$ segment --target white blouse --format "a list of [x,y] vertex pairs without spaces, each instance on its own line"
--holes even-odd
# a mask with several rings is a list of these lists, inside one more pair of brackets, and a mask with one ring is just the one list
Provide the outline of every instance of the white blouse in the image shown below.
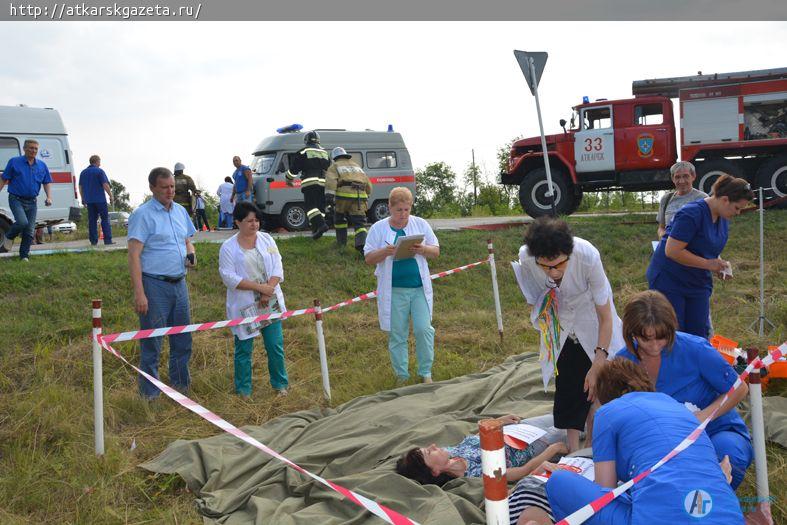
[[[609,301],[613,320],[612,335],[608,350],[610,359],[625,345],[622,335],[622,323],[616,312],[611,287],[604,271],[599,252],[590,242],[574,236],[574,247],[560,284],[556,290],[558,303],[558,316],[561,330],[560,337],[560,347],[562,348],[570,334],[576,337],[590,359],[594,361],[594,350],[598,344],[598,332],[599,322],[595,306],[602,306]],[[547,275],[536,263],[534,257],[530,256],[525,244],[519,250],[519,266],[517,279],[527,303],[534,306],[534,313],[540,305],[536,305],[539,298],[549,288]]]

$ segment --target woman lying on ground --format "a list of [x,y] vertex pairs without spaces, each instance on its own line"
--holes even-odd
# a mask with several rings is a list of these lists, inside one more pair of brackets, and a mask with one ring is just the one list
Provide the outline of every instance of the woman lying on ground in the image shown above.
[[[468,435],[456,446],[442,448],[432,444],[427,447],[416,447],[409,450],[397,461],[396,472],[422,484],[433,484],[441,486],[455,478],[464,477],[481,477],[482,473],[480,439],[478,435]],[[564,433],[547,435],[535,441],[525,449],[521,450],[505,445],[506,463],[507,467],[506,476],[509,481],[516,481],[527,475],[544,462],[554,457],[568,452],[566,445],[562,441],[550,443],[560,435],[565,438]],[[542,428],[552,427],[543,423],[544,417],[521,421]],[[504,424],[520,423],[520,417],[509,415],[498,418]],[[542,421],[539,425],[538,420]]]
[[[593,445],[595,482],[563,469],[553,473],[545,486],[554,518],[561,520],[582,507],[610,492],[621,481],[625,482],[654,465],[671,451],[697,428],[698,421],[683,405],[666,394],[654,392],[653,386],[644,368],[627,359],[614,359],[601,368],[597,380],[597,394],[602,405],[595,415]],[[718,464],[713,444],[706,433],[702,432],[696,441],[587,520],[586,524],[609,525],[666,523],[673,524],[694,522],[696,518],[706,518],[703,522],[719,525],[742,525],[743,517],[738,500]]]

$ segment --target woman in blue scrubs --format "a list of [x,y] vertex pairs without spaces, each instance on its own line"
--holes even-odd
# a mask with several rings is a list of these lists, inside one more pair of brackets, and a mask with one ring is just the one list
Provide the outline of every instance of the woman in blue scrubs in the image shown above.
[[[569,471],[555,471],[545,486],[555,520],[560,520],[612,490],[619,481],[627,481],[654,465],[673,449],[697,427],[698,422],[681,404],[665,394],[653,392],[653,387],[643,368],[626,359],[614,359],[598,373],[597,395],[602,405],[595,416],[593,444],[595,483]],[[715,525],[741,525],[745,522],[738,501],[716,460],[715,448],[704,431],[695,442],[591,517],[584,523],[602,525],[711,523]]]
[[753,200],[754,194],[746,180],[724,174],[713,184],[711,196],[688,204],[679,210],[667,228],[652,258],[646,274],[650,289],[661,291],[671,302],[676,313],[680,328],[684,332],[707,338],[709,330],[709,302],[713,287],[712,272],[724,279],[732,276],[723,272],[730,269],[729,263],[719,257],[725,246],[728,238],[728,221],[735,216]]
[[[674,311],[668,300],[657,291],[646,291],[635,295],[626,306],[623,319],[623,333],[627,347],[616,355],[642,364],[651,380],[655,381],[655,389],[670,396],[693,411],[698,421],[704,421],[721,402],[725,394],[736,381],[738,374],[704,338],[676,331],[677,323]],[[707,427],[706,431],[714,445],[719,461],[728,455],[732,466],[732,486],[735,490],[743,479],[746,471],[753,458],[753,450],[748,429],[735,408],[748,392],[748,385],[743,382],[730,396]]]

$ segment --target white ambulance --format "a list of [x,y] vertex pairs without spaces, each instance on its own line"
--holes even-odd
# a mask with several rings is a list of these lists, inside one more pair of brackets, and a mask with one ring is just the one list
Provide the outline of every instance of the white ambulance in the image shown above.
[[[52,206],[45,206],[46,195],[42,188],[38,200],[37,225],[54,224],[67,220],[78,221],[81,213],[77,191],[77,183],[73,169],[73,159],[64,125],[58,112],[51,108],[37,108],[22,106],[0,106],[0,173],[4,170],[9,159],[23,154],[23,147],[25,139],[36,139],[39,143],[38,158],[47,164],[52,178],[51,192],[52,198]],[[14,220],[8,205],[8,185],[0,193],[0,245]]]
[[[341,129],[317,129],[322,147],[330,153],[333,147],[342,146],[364,170],[373,185],[373,190],[368,200],[370,222],[374,222],[388,216],[387,198],[392,188],[406,185],[415,195],[415,176],[409,153],[400,134],[392,131],[349,131]],[[308,225],[305,206],[298,179],[294,187],[287,186],[285,177],[291,156],[304,147],[304,131],[280,133],[263,139],[255,149],[250,167],[253,173],[255,192],[257,204],[266,215],[266,222],[276,222],[289,230],[305,229]]]

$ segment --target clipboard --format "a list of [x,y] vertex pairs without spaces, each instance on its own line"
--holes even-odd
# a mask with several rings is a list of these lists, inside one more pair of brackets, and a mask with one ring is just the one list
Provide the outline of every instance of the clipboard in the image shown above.
[[413,256],[410,252],[411,247],[416,244],[422,243],[425,237],[424,234],[416,234],[414,235],[398,237],[395,244],[394,260],[398,260],[412,258]]

